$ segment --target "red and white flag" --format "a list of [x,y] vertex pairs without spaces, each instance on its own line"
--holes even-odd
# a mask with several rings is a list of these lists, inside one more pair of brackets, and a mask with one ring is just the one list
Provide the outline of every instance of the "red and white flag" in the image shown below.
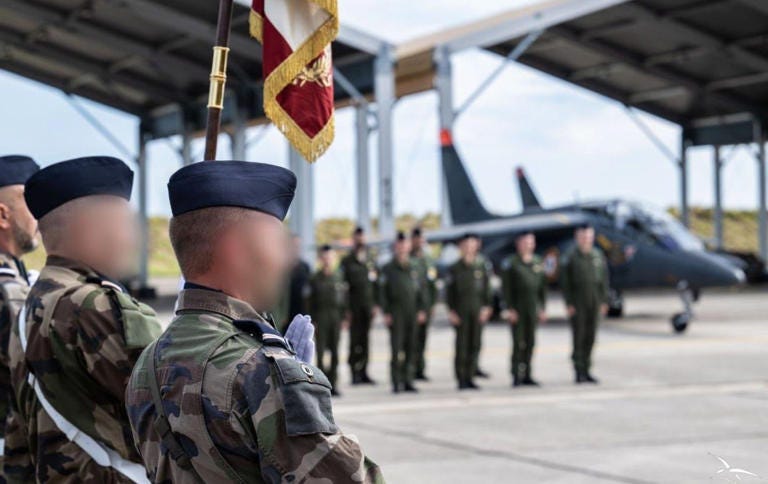
[[331,43],[337,36],[339,27],[337,0],[252,0],[251,33],[263,46],[264,102],[265,113],[304,158],[312,163],[323,154],[334,140],[334,94]]

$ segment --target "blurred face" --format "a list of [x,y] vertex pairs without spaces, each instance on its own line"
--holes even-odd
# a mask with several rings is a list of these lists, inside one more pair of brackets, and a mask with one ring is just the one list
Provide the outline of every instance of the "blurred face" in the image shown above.
[[24,185],[14,185],[0,188],[0,235],[7,250],[17,257],[34,250],[38,246],[37,223],[28,208],[24,199]]
[[459,248],[463,258],[467,259],[476,257],[480,246],[480,241],[475,237],[470,237],[460,241]]
[[423,249],[423,248],[426,244],[425,238],[422,236],[413,236],[411,240],[412,240],[412,249],[415,251],[419,251]]
[[399,240],[395,242],[394,248],[395,256],[401,261],[407,260],[410,256],[411,246],[410,241],[406,239],[402,240]]
[[578,229],[575,233],[575,238],[577,246],[580,251],[585,253],[591,251],[594,246],[595,237],[595,233],[593,228],[589,227],[589,228]]
[[79,239],[81,250],[79,259],[105,275],[117,279],[129,276],[134,270],[138,248],[138,238],[139,234],[137,221],[128,201],[114,196],[90,197],[98,200],[91,201],[78,210],[74,218],[73,227],[70,233],[74,239]]
[[293,261],[291,244],[286,243],[287,234],[284,226],[279,219],[263,213],[250,211],[242,222],[229,227],[223,236],[217,250],[217,259],[224,262],[224,273],[236,282],[239,296],[248,302],[257,310],[269,310],[277,303]]
[[331,250],[327,250],[329,251],[324,251],[319,254],[319,258],[320,264],[323,268],[332,268],[335,263],[335,251]]
[[526,234],[517,238],[516,243],[516,248],[518,253],[522,256],[529,256],[533,254],[535,250],[536,246],[536,240],[534,234]]
[[353,236],[353,242],[355,246],[359,248],[360,247],[365,246],[367,242],[367,238],[365,233],[355,233]]

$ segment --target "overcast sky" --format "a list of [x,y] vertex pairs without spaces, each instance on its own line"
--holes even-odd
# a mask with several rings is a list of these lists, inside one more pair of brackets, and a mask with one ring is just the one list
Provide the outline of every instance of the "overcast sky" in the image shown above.
[[[621,105],[513,63],[458,121],[455,130],[456,142],[482,198],[493,212],[512,213],[520,208],[512,174],[515,166],[525,167],[543,201],[550,205],[594,198],[623,197],[646,200],[664,207],[679,203],[677,169],[637,128]],[[0,90],[3,94],[5,116],[0,117],[1,152],[30,154],[44,164],[87,154],[123,155],[77,113],[60,92],[0,70]],[[399,100],[395,114],[395,211],[419,214],[439,209],[437,101],[434,92]],[[467,1],[341,0],[342,21],[397,43],[460,23],[533,2],[522,0]],[[354,216],[355,199],[353,111],[343,109],[337,113],[337,139],[329,151],[315,166],[315,216]],[[755,163],[745,148],[725,152],[730,159],[724,169],[724,202],[730,208],[754,208],[756,203]],[[169,212],[165,187],[168,178],[181,164],[171,147],[178,140],[157,141],[150,145],[150,212],[163,215]],[[454,57],[456,104],[460,104],[501,62],[498,57],[479,51],[467,51]],[[691,150],[691,203],[698,205],[712,205],[712,154],[709,148]],[[86,101],[82,103],[134,152],[136,147],[137,118]],[[248,159],[285,165],[287,156],[285,140],[271,127],[261,141],[249,149]],[[679,128],[645,114],[642,118],[674,152],[678,147]],[[371,141],[372,180],[376,180],[375,135]],[[229,151],[228,141],[221,139],[220,158]],[[377,196],[374,182],[371,205],[376,212]],[[193,152],[203,151],[198,141]]]

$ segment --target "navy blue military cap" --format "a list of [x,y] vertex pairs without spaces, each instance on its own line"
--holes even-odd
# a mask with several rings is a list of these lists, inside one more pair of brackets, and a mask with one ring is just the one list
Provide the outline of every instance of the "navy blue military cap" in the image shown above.
[[182,168],[172,175],[168,184],[169,197],[173,216],[178,216],[195,210],[212,207],[239,207],[263,212],[283,220],[287,213],[294,196],[297,182],[294,174],[289,170],[270,164],[240,161],[208,161],[193,164]]
[[125,163],[118,159],[105,156],[95,156],[74,159],[57,163],[41,169],[27,180],[25,188],[25,197],[27,205],[35,218],[39,219],[65,203],[82,197],[98,195],[113,195],[129,200],[131,195],[133,180],[133,172]]
[[7,156],[0,156],[0,188],[12,185],[23,185],[35,173],[39,171],[39,167],[33,159],[27,156],[19,155],[9,155]]
[[459,239],[459,241],[463,241],[469,239],[480,239],[479,234],[478,234],[474,232],[464,232]]

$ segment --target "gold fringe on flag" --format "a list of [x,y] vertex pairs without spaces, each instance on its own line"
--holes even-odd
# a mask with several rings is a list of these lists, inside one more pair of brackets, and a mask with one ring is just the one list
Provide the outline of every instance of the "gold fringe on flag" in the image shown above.
[[[332,115],[327,124],[312,138],[307,135],[277,101],[277,97],[285,87],[294,82],[311,61],[315,59],[338,35],[339,23],[337,0],[310,0],[328,13],[329,17],[296,51],[271,72],[264,82],[264,109],[267,116],[278,128],[301,155],[312,164],[330,147],[335,135],[335,116]],[[263,20],[259,14],[252,10],[250,16],[250,34],[263,44]]]

